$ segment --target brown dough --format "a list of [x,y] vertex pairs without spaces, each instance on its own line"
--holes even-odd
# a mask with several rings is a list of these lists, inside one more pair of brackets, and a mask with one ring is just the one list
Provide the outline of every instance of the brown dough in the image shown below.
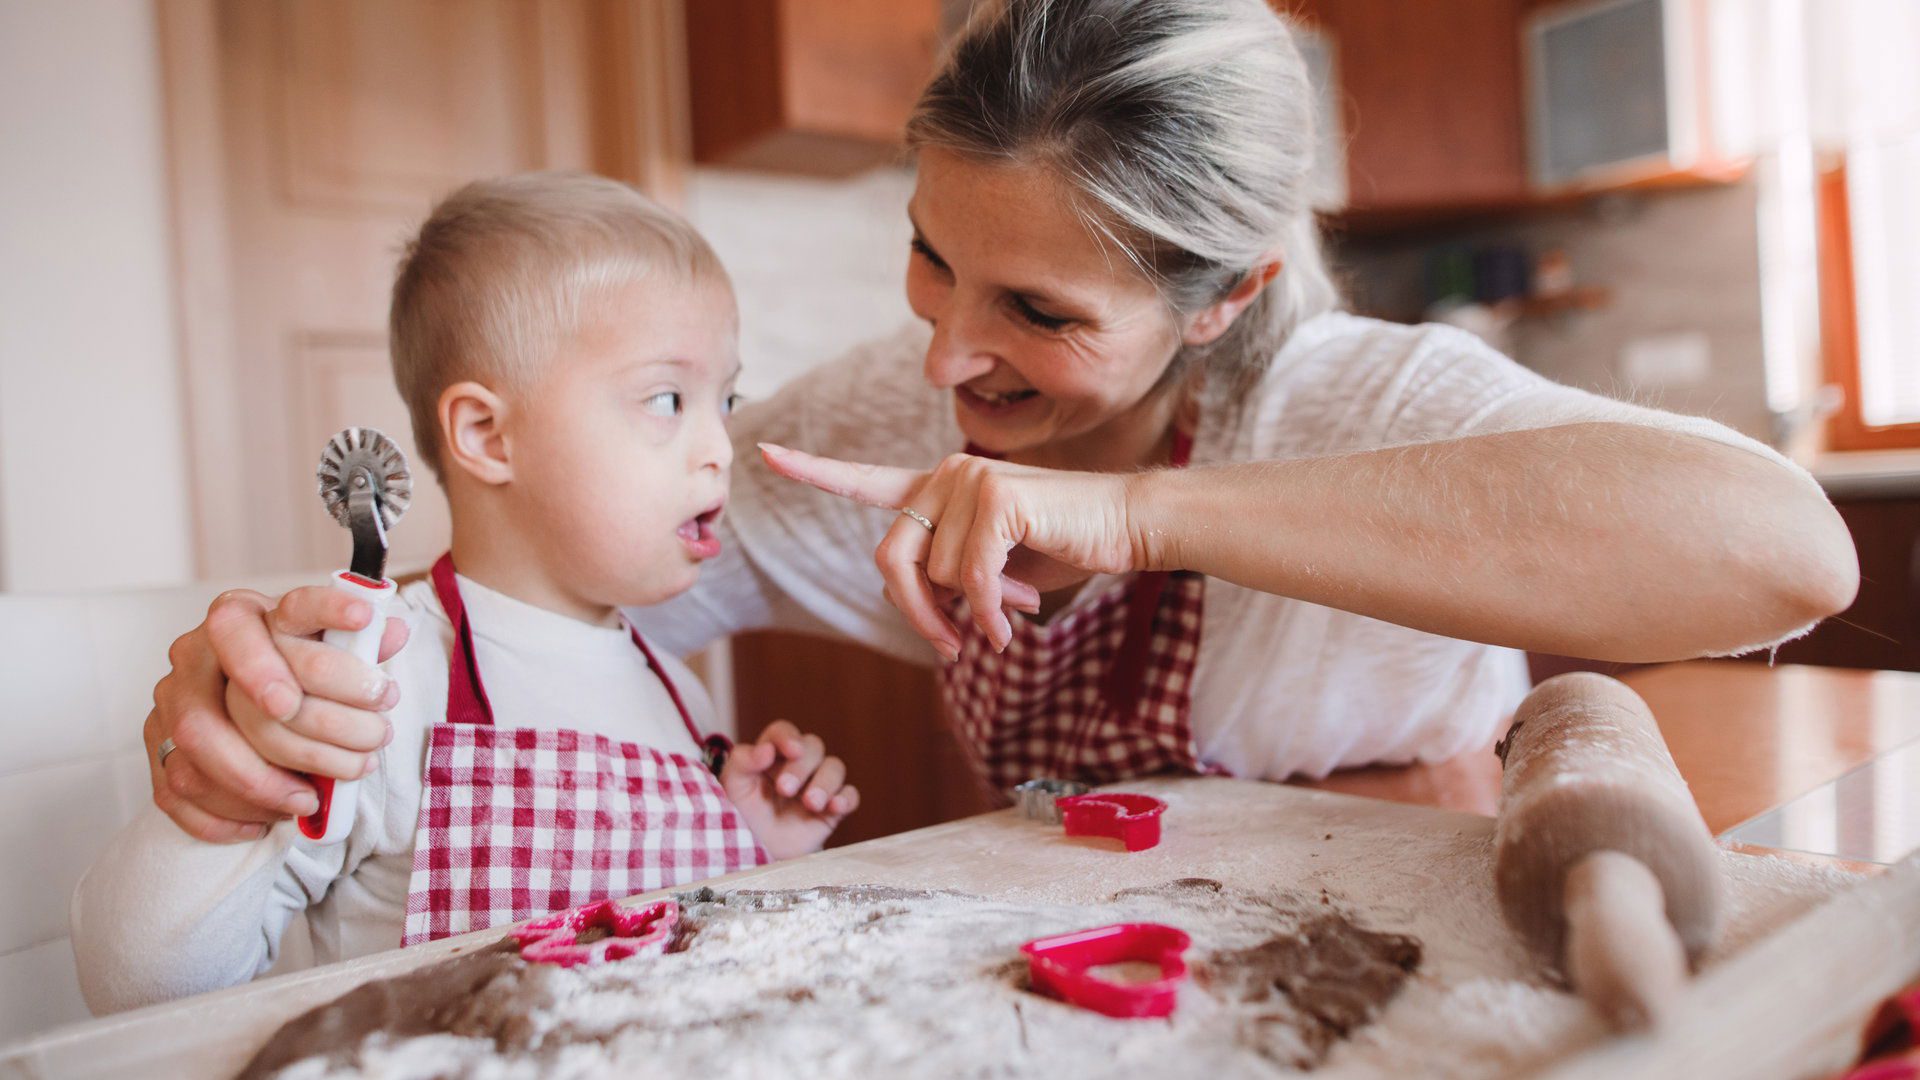
[[1282,996],[1293,1005],[1296,1016],[1268,1016],[1269,1022],[1285,1022],[1293,1026],[1316,1057],[1301,1065],[1317,1064],[1333,1043],[1373,1020],[1419,966],[1422,958],[1422,943],[1408,936],[1367,930],[1337,912],[1315,915],[1295,933],[1280,935],[1252,947],[1210,955],[1199,965],[1198,980],[1212,993],[1244,1002],[1259,1002]]

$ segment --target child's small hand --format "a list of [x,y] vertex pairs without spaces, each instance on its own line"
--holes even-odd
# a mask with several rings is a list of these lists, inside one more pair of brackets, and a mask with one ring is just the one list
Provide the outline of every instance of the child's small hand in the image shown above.
[[755,743],[737,745],[728,756],[720,777],[722,786],[760,842],[776,860],[818,851],[837,825],[860,804],[857,788],[844,783],[846,770],[840,758],[826,755],[819,737],[801,733],[789,722],[781,719],[770,724]]

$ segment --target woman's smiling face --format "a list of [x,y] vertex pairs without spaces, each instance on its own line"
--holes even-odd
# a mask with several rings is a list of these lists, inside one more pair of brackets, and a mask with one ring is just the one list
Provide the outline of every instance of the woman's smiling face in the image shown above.
[[925,377],[937,388],[955,390],[957,422],[970,441],[997,455],[1042,450],[1075,456],[1076,445],[1096,446],[1110,427],[1138,415],[1180,345],[1181,328],[1152,284],[1117,248],[1094,233],[1073,207],[1071,192],[1042,167],[989,164],[930,146],[919,154],[916,190],[908,208],[916,234],[906,285],[909,304],[935,331],[925,361]]

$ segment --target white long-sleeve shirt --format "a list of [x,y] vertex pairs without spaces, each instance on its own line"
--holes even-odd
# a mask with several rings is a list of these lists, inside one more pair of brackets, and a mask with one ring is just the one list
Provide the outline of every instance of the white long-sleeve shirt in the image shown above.
[[[761,440],[852,461],[925,469],[964,447],[950,394],[929,387],[921,370],[930,331],[917,324],[808,373],[736,417],[733,495],[722,529],[725,551],[688,594],[631,617],[653,639],[684,653],[742,629],[773,626],[847,637],[903,659],[931,665],[936,655],[884,599],[872,552],[898,514],[858,505],[775,476],[754,448]],[[1192,690],[1193,725],[1200,759],[1243,777],[1278,780],[1359,765],[1442,760],[1490,743],[1529,685],[1522,653],[1444,637],[1210,578],[1205,584],[1200,650]],[[1644,425],[1713,440],[1761,455],[1815,482],[1776,452],[1715,422],[1635,406],[1547,381],[1457,328],[1399,325],[1333,312],[1307,321],[1290,336],[1257,386],[1245,394],[1210,394],[1202,400],[1192,461],[1195,466],[1328,456],[1394,446],[1594,421]]]
[[[453,630],[428,581],[402,588],[391,613],[408,619],[412,640],[385,667],[401,686],[402,701],[391,714],[395,738],[380,754],[380,768],[357,786],[354,826],[345,842],[317,849],[301,846],[295,824],[286,821],[252,844],[218,845],[193,840],[151,806],[113,839],[78,885],[71,908],[72,938],[83,996],[97,1014],[247,982],[272,966],[288,923],[305,911],[316,963],[396,948],[401,941],[430,726],[444,720]],[[594,626],[514,600],[461,577],[461,595],[469,614],[478,664],[499,726],[573,729],[695,757],[701,753],[665,689],[623,628]],[[703,685],[678,659],[656,647],[656,655],[701,731],[712,731],[713,707]]]

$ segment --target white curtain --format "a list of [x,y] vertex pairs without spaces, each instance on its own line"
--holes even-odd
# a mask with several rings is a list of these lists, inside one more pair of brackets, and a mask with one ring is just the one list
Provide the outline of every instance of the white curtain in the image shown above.
[[1762,260],[1769,399],[1789,432],[1820,409],[1818,295],[1814,170],[1841,154],[1847,164],[1864,419],[1871,425],[1920,422],[1920,0],[1709,0],[1716,133],[1723,147],[1755,157],[1762,202]]
[[1814,144],[1845,153],[1851,215],[1863,417],[1869,425],[1920,422],[1920,0],[1807,0],[1810,33],[1809,98]]

